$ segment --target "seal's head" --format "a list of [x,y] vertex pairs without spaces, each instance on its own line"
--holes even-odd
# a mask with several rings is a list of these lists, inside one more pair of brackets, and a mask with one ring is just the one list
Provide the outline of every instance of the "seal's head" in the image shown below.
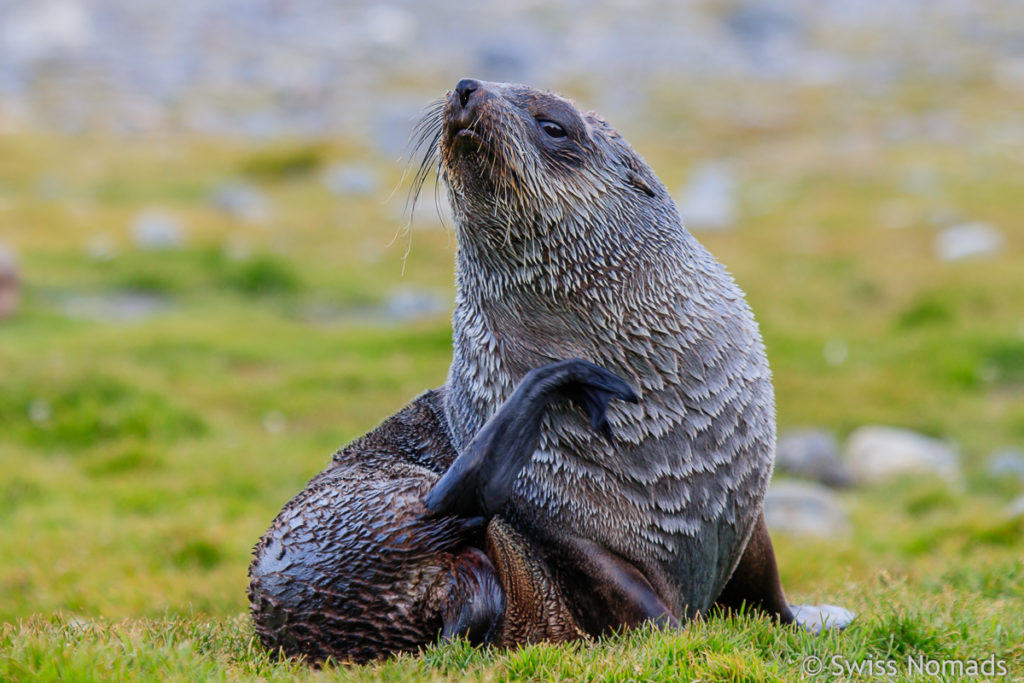
[[461,243],[484,240],[492,251],[504,249],[524,256],[516,243],[561,241],[597,244],[598,240],[582,238],[596,226],[604,228],[615,222],[628,233],[633,226],[680,222],[665,187],[619,132],[594,113],[583,113],[567,98],[522,85],[463,79],[423,117],[418,129],[418,142],[426,151],[417,181],[421,182],[437,158],[440,178],[447,185]]

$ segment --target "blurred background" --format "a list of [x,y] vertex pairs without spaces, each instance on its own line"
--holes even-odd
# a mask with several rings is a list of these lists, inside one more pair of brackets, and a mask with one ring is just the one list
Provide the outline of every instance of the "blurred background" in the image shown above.
[[677,199],[688,227],[736,275],[762,325],[776,380],[781,434],[778,472],[767,504],[787,588],[796,599],[845,601],[860,610],[877,581],[906,580],[917,590],[965,590],[990,596],[984,612],[998,621],[1023,611],[1024,409],[1024,4],[1010,0],[870,0],[533,2],[332,2],[325,0],[183,0],[167,3],[120,0],[0,0],[0,622],[59,611],[72,617],[242,614],[250,548],[283,504],[328,462],[330,453],[445,378],[449,360],[454,238],[441,191],[428,186],[414,216],[405,211],[409,183],[403,149],[418,111],[464,77],[518,81],[564,93],[610,120],[650,163]]

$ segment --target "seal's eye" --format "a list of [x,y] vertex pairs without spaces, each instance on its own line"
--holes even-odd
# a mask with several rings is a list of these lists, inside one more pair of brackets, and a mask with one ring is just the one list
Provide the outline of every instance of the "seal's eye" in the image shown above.
[[540,128],[549,136],[553,138],[563,138],[567,136],[566,130],[560,125],[552,121],[543,119],[538,119],[537,122]]

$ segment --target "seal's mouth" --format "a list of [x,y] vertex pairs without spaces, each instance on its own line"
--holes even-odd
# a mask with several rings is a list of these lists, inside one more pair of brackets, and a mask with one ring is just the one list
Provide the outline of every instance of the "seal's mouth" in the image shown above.
[[463,106],[459,104],[459,97],[457,91],[452,91],[447,98],[444,115],[446,138],[453,151],[457,153],[469,153],[483,146],[484,142],[482,128],[485,124],[486,108],[482,103],[473,102],[473,106]]
[[491,84],[471,79],[463,79],[445,96],[443,118],[446,134],[444,142],[457,154],[471,154],[475,151],[487,147],[488,132],[491,126],[490,118],[496,96]]
[[491,84],[464,78],[444,97],[431,104],[416,125],[410,144],[412,154],[422,153],[406,206],[413,209],[429,172],[435,168],[452,190],[455,184],[460,187],[482,183],[492,184],[503,175],[505,146],[500,136],[495,133],[496,123],[501,117],[500,99],[490,88]]
[[460,148],[462,142],[467,141],[473,141],[478,144],[483,142],[482,136],[471,127],[466,127],[464,128],[455,128],[450,130],[449,136],[455,145],[456,149]]

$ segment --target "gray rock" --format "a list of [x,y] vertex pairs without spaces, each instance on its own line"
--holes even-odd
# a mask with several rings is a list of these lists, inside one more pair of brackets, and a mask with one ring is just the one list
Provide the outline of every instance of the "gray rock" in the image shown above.
[[361,195],[371,195],[379,189],[379,181],[376,173],[369,167],[358,165],[339,163],[330,166],[324,170],[321,179],[324,185],[329,191],[338,196]]
[[270,217],[270,204],[258,189],[246,183],[232,181],[219,186],[211,194],[210,202],[216,208],[226,213],[234,218],[245,222],[261,224],[266,223]]
[[901,476],[916,476],[927,475],[939,477],[951,482],[959,481],[960,475],[959,459],[956,450],[945,442],[906,429],[874,425],[861,427],[851,434],[846,444],[846,463],[855,481],[862,483],[877,483]]
[[1002,235],[995,227],[983,222],[971,222],[950,227],[942,231],[937,237],[935,243],[935,250],[939,259],[946,262],[973,258],[990,257],[996,255],[1005,243]]
[[784,482],[772,483],[768,490],[764,502],[766,521],[771,529],[799,535],[829,538],[847,534],[850,529],[850,524],[845,510],[837,495],[829,489],[821,485],[803,482]]
[[448,303],[436,294],[428,291],[409,289],[395,291],[388,299],[384,307],[384,314],[389,319],[402,322],[438,316],[448,311]]
[[1014,519],[1024,517],[1024,493],[1013,500],[1009,505],[1007,509],[1007,515],[1010,519]]
[[135,244],[141,249],[154,250],[180,248],[184,243],[184,237],[181,224],[175,217],[163,211],[157,210],[147,210],[137,215],[134,219],[132,225],[132,233]]
[[12,252],[0,247],[0,320],[10,317],[16,312],[20,298],[20,278],[17,260]]
[[170,301],[165,297],[147,293],[126,291],[104,294],[73,294],[62,298],[62,308],[66,316],[102,322],[135,322],[147,319],[166,311],[170,308]]
[[719,230],[731,227],[736,219],[735,178],[727,165],[717,162],[710,162],[698,166],[693,172],[679,199],[679,209],[685,226],[691,230]]
[[987,473],[994,478],[1012,478],[1024,483],[1024,451],[1013,449],[1003,449],[992,454],[988,462]]
[[832,433],[820,429],[804,429],[787,432],[779,439],[776,451],[776,467],[784,472],[813,480],[831,487],[845,487],[851,483],[851,477],[840,457],[839,445]]

